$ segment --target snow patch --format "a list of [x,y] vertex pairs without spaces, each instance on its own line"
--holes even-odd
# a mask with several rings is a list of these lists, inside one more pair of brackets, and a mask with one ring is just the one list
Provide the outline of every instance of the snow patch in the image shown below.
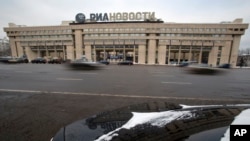
[[121,127],[116,129],[117,130],[112,131],[107,134],[103,135],[96,140],[94,141],[107,141],[111,140],[114,136],[118,136],[117,132],[122,129],[130,129],[138,125],[146,124],[150,124],[153,126],[162,127],[174,120],[178,120],[185,119],[193,117],[193,113],[192,115],[191,111],[166,111],[164,112],[160,112],[142,113],[132,112],[133,116],[128,122]]
[[213,107],[228,106],[245,107],[250,107],[250,104],[235,104],[221,105],[193,105],[195,106],[180,104],[180,105],[182,108],[183,109],[198,108],[202,108]]

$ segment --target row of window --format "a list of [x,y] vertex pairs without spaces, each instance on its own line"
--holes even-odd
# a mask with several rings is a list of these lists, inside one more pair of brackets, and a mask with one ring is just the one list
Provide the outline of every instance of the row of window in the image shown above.
[[[160,34],[160,36],[173,37],[225,37],[225,35],[219,34]],[[109,36],[112,37],[116,37],[121,36],[119,37],[134,36],[132,37],[146,36],[146,34],[85,34],[85,37],[105,37]],[[71,35],[68,34],[64,35],[34,35],[24,36],[20,36],[21,39],[25,39],[42,38],[68,38],[73,36]]]
[[118,31],[116,32],[120,31],[118,32],[129,31],[134,31],[132,32],[137,31],[145,31],[145,29],[143,28],[107,28],[101,29],[103,28],[97,29],[99,28],[91,29],[86,29],[88,28],[84,29],[84,32],[113,32]]
[[70,30],[38,30],[36,31],[23,31],[17,32],[19,31],[13,31],[7,32],[7,34],[11,33],[12,34],[18,34],[19,32],[19,35],[29,35],[44,34],[57,34],[68,33],[66,34],[71,33],[73,32]]
[[23,44],[34,45],[38,45],[45,46],[45,44],[55,44],[59,45],[57,44],[63,45],[67,43],[71,43],[71,41],[62,41],[58,40],[56,41],[31,41],[33,42],[29,41],[24,41],[20,42]]
[[163,32],[218,32],[218,33],[230,31],[244,31],[244,29],[240,29],[236,28],[235,29],[229,28],[231,29],[223,28],[106,28],[104,29],[100,28],[97,28],[93,29],[84,29],[84,32],[119,32],[140,31],[148,31],[155,30]]
[[20,36],[21,39],[33,39],[40,38],[38,39],[43,38],[68,38],[73,36],[71,35],[40,35],[34,36],[36,35],[32,36],[33,35],[29,36]]
[[[131,31],[135,32],[136,31],[141,32],[154,30],[164,32],[216,32],[221,33],[229,31],[244,31],[244,29],[242,28],[87,28],[82,30],[85,32],[127,32]],[[15,31],[8,31],[7,34],[14,34],[27,35],[46,34],[68,33],[67,34],[73,33],[71,29],[66,29],[64,30],[46,30],[28,31],[19,31],[21,32]]]
[[[150,31],[155,30],[163,32],[211,32],[224,33],[228,31],[244,31],[244,29],[240,29],[236,28],[235,29],[229,28],[231,29],[221,28],[151,28],[153,29],[146,28],[148,29],[142,28],[109,28],[101,29],[95,28],[97,29],[84,29],[84,32],[127,32],[131,31],[134,32],[136,31],[141,32],[145,32],[145,30],[146,30]],[[48,30],[30,31],[24,31],[18,32],[16,31],[7,32],[7,34],[11,33],[12,34],[17,34],[19,33],[19,35],[29,35],[46,34],[64,34],[62,33],[68,34],[72,34],[72,32],[69,28],[68,30]]]
[[178,32],[225,32],[228,30],[225,28],[161,28],[160,31],[161,31],[165,32],[164,31],[168,32],[172,31],[173,32],[177,31]]
[[147,36],[144,34],[86,34],[85,37],[108,37],[108,36],[113,37],[122,36],[120,37],[132,36],[136,36],[134,37],[138,36],[136,37],[141,36]]
[[221,34],[160,34],[160,36],[175,37],[225,37],[225,35]]
[[222,41],[217,40],[219,41],[204,40],[206,41],[189,41],[175,40],[159,40],[159,42],[163,42],[164,44],[164,42],[171,43],[169,42],[174,43],[190,43],[194,45],[199,44],[214,43],[222,43]]

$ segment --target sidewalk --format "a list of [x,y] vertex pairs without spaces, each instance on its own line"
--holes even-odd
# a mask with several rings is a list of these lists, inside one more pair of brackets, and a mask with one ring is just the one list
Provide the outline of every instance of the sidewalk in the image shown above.
[[245,67],[241,67],[237,66],[233,68],[244,69],[250,69],[250,67],[249,66]]

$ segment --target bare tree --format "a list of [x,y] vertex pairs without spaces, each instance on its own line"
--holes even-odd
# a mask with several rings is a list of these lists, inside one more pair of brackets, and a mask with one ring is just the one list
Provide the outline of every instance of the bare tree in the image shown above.
[[241,55],[247,55],[245,54],[250,55],[250,48],[245,48],[243,49],[239,49],[239,50],[238,54]]
[[239,49],[238,54],[240,56],[244,54],[244,49]]
[[249,55],[250,55],[250,48],[246,48],[245,51],[246,54]]

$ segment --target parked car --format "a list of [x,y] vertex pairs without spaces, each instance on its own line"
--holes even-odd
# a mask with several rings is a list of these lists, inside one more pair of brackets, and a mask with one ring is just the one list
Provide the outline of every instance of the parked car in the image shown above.
[[118,62],[118,65],[133,65],[133,62],[128,60],[120,62]]
[[27,63],[30,61],[26,58],[22,57],[13,57],[7,61],[9,62],[7,63]]
[[8,63],[8,59],[9,60],[13,57],[9,56],[3,56],[1,57],[0,58],[0,62],[4,63]]
[[62,59],[57,57],[54,57],[47,62],[50,64],[61,64],[62,63]]
[[110,63],[110,62],[106,60],[102,60],[98,62],[104,64],[106,65],[109,65]]
[[43,64],[47,63],[47,60],[41,57],[39,57],[30,61],[32,62],[30,63],[43,63]]
[[231,68],[231,64],[225,63],[226,64],[222,64],[217,67],[219,68],[230,69]]
[[29,61],[27,58],[22,56],[23,57],[18,57],[4,56],[5,57],[0,57],[0,62],[7,63],[28,63]]

